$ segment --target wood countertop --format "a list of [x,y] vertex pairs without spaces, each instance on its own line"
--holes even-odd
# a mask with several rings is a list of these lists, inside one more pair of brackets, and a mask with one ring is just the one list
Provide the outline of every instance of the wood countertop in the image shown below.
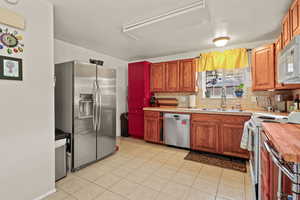
[[269,138],[274,147],[278,152],[281,157],[286,161],[289,162],[300,163],[300,125],[292,124],[270,123],[262,123],[266,136]]

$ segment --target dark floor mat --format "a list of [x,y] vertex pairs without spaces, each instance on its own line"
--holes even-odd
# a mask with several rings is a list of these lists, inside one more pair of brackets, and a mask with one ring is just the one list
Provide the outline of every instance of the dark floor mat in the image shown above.
[[243,159],[235,158],[227,156],[219,155],[210,153],[198,152],[191,151],[185,158],[185,160],[188,160],[216,166],[220,167],[234,170],[247,173],[247,169],[246,164],[247,160]]

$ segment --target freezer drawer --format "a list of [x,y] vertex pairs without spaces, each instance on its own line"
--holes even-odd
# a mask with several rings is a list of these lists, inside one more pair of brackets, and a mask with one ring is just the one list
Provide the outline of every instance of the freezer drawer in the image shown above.
[[167,145],[170,145],[178,147],[186,148],[190,148],[190,115],[184,114],[171,114],[167,113],[165,114],[164,115],[164,140]]

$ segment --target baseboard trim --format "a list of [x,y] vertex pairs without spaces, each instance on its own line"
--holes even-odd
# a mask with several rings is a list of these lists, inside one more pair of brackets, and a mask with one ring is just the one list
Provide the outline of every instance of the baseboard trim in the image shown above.
[[50,191],[43,195],[41,195],[41,196],[34,199],[32,200],[41,200],[52,194],[56,192],[56,189],[54,189]]

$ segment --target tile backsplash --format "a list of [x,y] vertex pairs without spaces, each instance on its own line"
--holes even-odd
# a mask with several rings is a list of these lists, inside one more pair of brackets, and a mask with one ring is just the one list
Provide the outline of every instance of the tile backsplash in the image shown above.
[[[243,110],[265,110],[269,105],[273,106],[276,104],[275,99],[275,95],[280,94],[287,95],[292,97],[293,95],[300,94],[300,90],[280,91],[265,91],[253,92],[251,88],[245,88],[244,90],[245,92],[243,97],[239,98],[227,98],[226,103],[227,101],[227,108],[235,108],[237,104],[241,105]],[[200,108],[220,108],[220,104],[221,100],[220,98],[207,98],[203,97],[203,94],[200,88],[197,94],[196,102],[196,106]],[[179,107],[189,107],[189,97],[190,93],[156,93],[155,96],[161,98],[177,98],[179,102]]]

